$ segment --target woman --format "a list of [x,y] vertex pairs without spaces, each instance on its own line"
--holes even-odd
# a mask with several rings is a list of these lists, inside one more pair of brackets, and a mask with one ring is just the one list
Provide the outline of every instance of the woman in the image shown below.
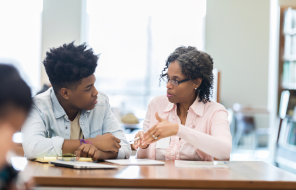
[[211,57],[204,52],[199,51],[194,47],[178,47],[168,58],[165,67],[160,78],[167,78],[167,96],[159,96],[154,98],[149,104],[147,114],[144,122],[143,131],[138,132],[136,136],[141,138],[134,142],[134,148],[138,149],[137,154],[137,158],[145,158],[161,160],[199,160],[210,161],[214,158],[221,160],[229,159],[232,143],[228,119],[228,113],[222,104],[210,101],[211,91],[213,87],[213,62]]

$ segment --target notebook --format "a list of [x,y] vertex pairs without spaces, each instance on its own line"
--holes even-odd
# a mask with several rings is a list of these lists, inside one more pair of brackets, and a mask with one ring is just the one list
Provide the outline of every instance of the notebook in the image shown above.
[[164,165],[165,163],[161,161],[152,160],[146,159],[116,159],[112,160],[105,160],[105,162],[108,162],[120,165]]
[[[56,161],[57,159],[57,157],[43,157],[39,158],[36,158],[34,161],[45,163],[52,161]],[[80,157],[78,161],[91,162],[93,161],[92,158]],[[64,161],[71,161],[72,159],[76,159],[76,157],[58,157],[58,159],[64,159]]]
[[104,164],[100,164],[91,162],[87,162],[73,161],[51,161],[48,163],[53,164],[56,166],[72,168],[77,169],[116,169],[117,167],[118,166]]
[[199,168],[229,168],[229,166],[227,166],[225,162],[219,161],[212,161],[214,162],[208,161],[189,161],[175,160],[175,167],[182,167]]

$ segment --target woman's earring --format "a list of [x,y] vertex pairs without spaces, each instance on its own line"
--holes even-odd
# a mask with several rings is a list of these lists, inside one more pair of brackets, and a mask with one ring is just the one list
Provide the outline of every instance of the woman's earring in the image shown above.
[[197,89],[196,87],[195,90]]

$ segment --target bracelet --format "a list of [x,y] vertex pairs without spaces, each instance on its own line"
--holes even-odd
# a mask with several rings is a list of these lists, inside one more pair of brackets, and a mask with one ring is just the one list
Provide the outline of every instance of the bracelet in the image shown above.
[[80,141],[81,146],[83,143],[86,144],[91,144],[92,146],[92,143],[90,141],[82,139],[79,139]]

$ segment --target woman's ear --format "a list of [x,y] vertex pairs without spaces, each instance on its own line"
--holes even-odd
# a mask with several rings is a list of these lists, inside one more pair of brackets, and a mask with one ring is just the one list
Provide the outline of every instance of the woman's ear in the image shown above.
[[202,81],[202,79],[200,78],[198,78],[194,80],[194,87],[195,89],[199,87],[201,85]]

